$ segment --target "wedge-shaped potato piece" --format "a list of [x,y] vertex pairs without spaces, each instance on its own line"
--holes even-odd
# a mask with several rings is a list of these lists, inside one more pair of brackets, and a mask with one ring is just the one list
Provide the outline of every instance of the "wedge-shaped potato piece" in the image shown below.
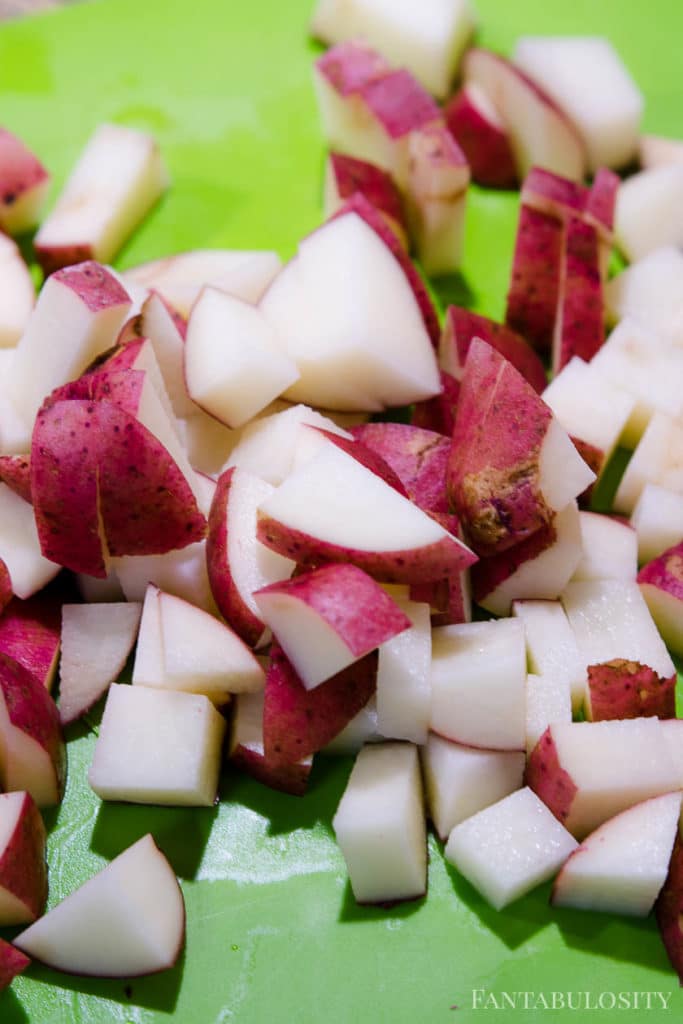
[[[0,347],[12,348],[18,343],[25,329],[35,304],[35,289],[30,273],[18,247],[12,240],[2,235],[0,239]],[[0,134],[0,150],[2,144]]]
[[679,828],[681,792],[661,795],[634,806],[610,819],[588,836],[566,861],[554,883],[551,902],[555,905],[641,917],[649,915],[666,880],[673,847]]
[[263,726],[264,692],[238,694],[234,699],[228,757],[230,762],[243,772],[273,789],[295,795],[303,795],[306,791],[313,760],[312,754],[291,765],[279,759],[268,758],[264,753]]
[[17,791],[0,794],[0,923],[3,927],[13,925],[30,923],[43,913],[47,895],[46,833],[41,814],[28,792]]
[[638,584],[659,632],[669,648],[679,655],[683,655],[683,540],[663,553],[643,567],[638,575]]
[[456,93],[444,109],[444,115],[448,128],[465,154],[471,169],[473,180],[482,186],[494,188],[514,188],[518,181],[517,169],[508,134],[496,109],[484,90],[470,81]]
[[118,678],[135,643],[142,609],[140,603],[124,602],[98,604],[65,604],[62,610],[59,717],[63,725],[73,722],[93,706],[105,692],[109,685]]
[[185,913],[182,892],[169,862],[148,834],[118,856],[98,874],[68,896],[41,919],[14,939],[17,946],[34,958],[56,969],[75,974],[109,977],[133,977],[157,972],[172,967],[181,953],[185,932]]
[[417,582],[436,579],[461,571],[476,560],[471,551],[419,508],[330,441],[326,440],[317,455],[294,473],[259,506],[258,537],[263,543],[282,554],[308,565],[324,561],[351,562],[383,582]]
[[377,729],[383,736],[422,744],[426,743],[431,707],[431,665],[432,643],[429,605],[407,599],[402,595],[392,592],[392,598],[410,620],[411,627],[381,644],[378,653],[377,694]]
[[1,229],[10,235],[21,234],[34,228],[39,221],[50,184],[50,175],[40,161],[22,140],[4,128],[0,128],[0,222]]
[[0,619],[0,650],[26,668],[50,691],[56,671],[60,647],[62,594],[56,587],[42,591],[25,601],[14,599],[6,608]]
[[0,991],[9,986],[15,977],[24,971],[31,963],[30,958],[4,940],[0,938]]
[[462,380],[467,355],[474,338],[480,338],[506,358],[540,394],[547,385],[546,371],[539,357],[524,338],[510,327],[458,306],[452,305],[447,308],[445,321],[439,345],[439,360],[441,368],[458,380]]

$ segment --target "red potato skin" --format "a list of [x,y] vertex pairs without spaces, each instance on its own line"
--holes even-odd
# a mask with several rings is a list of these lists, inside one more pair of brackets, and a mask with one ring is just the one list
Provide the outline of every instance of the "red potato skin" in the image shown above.
[[[88,310],[94,313],[112,306],[130,304],[130,297],[118,280],[103,266],[97,262],[86,258],[86,260],[59,270],[53,275],[54,280],[63,283],[76,293]],[[70,264],[77,261],[69,260]]]
[[58,271],[83,262],[94,261],[95,253],[92,247],[88,244],[76,244],[48,247],[37,243],[34,248],[36,258],[46,277]]
[[575,356],[579,356],[588,363],[604,344],[604,307],[598,234],[595,228],[576,217],[569,217],[566,228],[564,262],[556,331],[553,348],[553,372],[557,373]]
[[550,726],[542,735],[529,757],[524,775],[524,785],[529,786],[546,805],[560,822],[565,824],[569,817],[573,801],[578,790],[570,775],[561,767]]
[[[48,887],[46,855],[46,831],[41,814],[30,794],[25,793],[16,827],[0,857],[0,885],[19,899],[26,906],[26,915],[23,921],[14,923],[30,923],[43,913],[47,901]],[[0,795],[0,815],[2,812],[2,795]]]
[[291,764],[287,764],[280,762],[273,763],[266,758],[264,754],[240,744],[230,753],[229,758],[230,763],[243,772],[262,784],[274,790],[296,796],[304,796],[307,790],[309,778],[313,763],[306,760]]
[[454,429],[460,386],[459,381],[449,373],[440,370],[441,393],[431,398],[414,404],[411,416],[411,425],[435,432],[450,438]]
[[207,524],[186,479],[164,447],[147,428],[121,408],[107,401],[102,401],[96,407],[98,430],[107,443],[99,463],[98,486],[101,518],[108,548],[112,556],[139,554],[161,554],[187,546],[204,538]]
[[25,601],[14,597],[0,617],[0,651],[28,669],[42,685],[46,687],[59,650],[61,637],[61,608],[63,595],[54,588],[43,590]]
[[683,987],[683,842],[679,831],[675,839],[667,877],[655,904],[654,911],[663,944],[673,968],[678,975]]
[[263,634],[265,625],[244,602],[231,574],[228,556],[228,513],[231,491],[235,475],[235,467],[230,467],[219,476],[210,508],[206,546],[207,569],[211,592],[218,608],[226,621],[248,646],[255,647]]
[[489,557],[482,558],[471,570],[473,600],[479,603],[483,601],[523,565],[537,557],[554,544],[557,538],[556,531],[552,523],[542,527],[526,538],[522,542]]
[[0,614],[6,608],[13,598],[13,590],[11,576],[4,560],[0,559]]
[[488,119],[485,113],[477,106],[469,88],[465,85],[449,102],[444,110],[446,125],[465,155],[469,164],[473,180],[484,187],[506,189],[516,188],[518,177],[513,154],[507,135],[501,126]]
[[405,222],[400,194],[390,174],[376,165],[347,155],[332,151],[328,158],[337,193],[342,202],[350,198],[357,193],[361,193],[376,209],[389,217],[405,231]]
[[22,140],[5,128],[0,128],[0,197],[3,206],[11,206],[19,195],[49,178],[49,173],[32,151],[28,148]]
[[471,621],[471,603],[468,597],[463,578],[463,573],[442,580],[411,586],[410,591],[410,600],[429,604],[432,608],[431,623],[433,627],[455,624],[459,624]]
[[612,171],[606,168],[600,168],[596,173],[586,201],[585,210],[585,216],[587,221],[594,224],[598,229],[604,229],[610,241],[614,225],[614,219],[617,195],[621,179]]
[[566,178],[547,169],[539,167],[532,167],[524,180],[521,191],[521,203],[538,211],[561,219],[582,214],[586,208],[590,191],[583,185]]
[[637,579],[638,584],[648,584],[664,591],[669,595],[683,602],[683,541],[668,549],[659,556],[645,565],[638,574]]
[[351,440],[333,432],[328,431],[323,428],[304,424],[304,429],[314,430],[323,436],[380,478],[404,497],[409,496],[400,475],[394,468],[389,460],[385,458],[383,454],[364,442],[362,437],[356,437],[355,432],[356,428],[351,428],[349,432],[354,434],[355,440]]
[[307,691],[277,642],[272,644],[265,688],[263,726],[264,756],[273,764],[295,764],[319,750],[332,740],[365,705],[376,689],[377,653],[372,652],[312,690]]
[[[576,437],[572,436],[570,438],[574,446],[591,470],[596,474],[596,478],[599,478],[605,465],[605,452],[595,446]],[[578,499],[580,504],[584,506],[589,506],[590,502],[597,479],[580,495]]]
[[390,69],[390,64],[376,51],[360,40],[342,42],[326,51],[315,63],[316,72],[327,81],[334,90],[343,97],[357,92],[370,81],[387,73]]
[[446,472],[451,446],[450,440],[442,435],[407,424],[386,422],[371,423],[351,427],[351,431],[357,442],[369,448],[386,461],[399,478],[409,498],[425,511],[448,513],[448,503],[446,493]]
[[45,687],[36,679],[30,671],[0,651],[0,685],[11,724],[26,734],[47,752],[54,768],[57,790],[61,798],[64,788],[66,772],[66,756],[57,706]]
[[475,338],[470,347],[463,376],[447,474],[447,487],[449,500],[476,552],[481,555],[492,555],[518,544],[550,522],[552,514],[540,491],[538,478],[541,447],[551,419],[551,412],[531,386],[507,360],[482,340]]
[[340,637],[356,658],[363,656],[411,626],[411,621],[382,588],[368,575],[353,565],[332,564],[265,587],[255,592],[255,596],[279,595],[301,602],[320,616]]
[[101,531],[98,507],[97,469],[99,457],[98,426],[93,402],[85,400],[58,401],[53,405],[49,399],[37,415],[32,437],[31,460],[31,488],[37,529],[43,555],[65,567],[103,579],[107,574],[104,538]]
[[521,205],[511,279],[507,299],[506,324],[520,334],[537,350],[544,351],[551,349],[559,296],[564,232],[563,224],[555,218],[526,206]]
[[590,719],[596,721],[645,717],[657,717],[661,719],[676,718],[675,699],[676,674],[667,679],[660,676],[649,667],[640,663],[623,659],[615,659],[606,663],[588,666],[588,683]]
[[0,938],[0,992],[8,987],[16,976],[23,972],[30,965],[31,960],[23,953],[4,940]]
[[325,562],[348,563],[356,565],[380,582],[412,584],[441,578],[468,568],[476,559],[476,555],[448,536],[420,549],[376,553],[341,547],[288,527],[272,518],[259,513],[257,535],[261,543],[301,564],[304,568],[316,567]]
[[486,317],[456,306],[448,306],[440,343],[440,362],[451,374],[462,372],[472,340],[477,337],[486,342],[508,360],[522,375],[538,393],[542,393],[548,383],[545,367],[536,353],[521,335],[507,326],[496,322]]
[[401,138],[411,132],[441,118],[441,110],[434,100],[417,81],[410,72],[404,69],[395,69],[371,78],[358,90],[363,101],[372,112],[387,134],[393,139]]
[[2,455],[0,459],[0,480],[8,486],[26,502],[32,503],[30,476],[30,461],[27,455]]
[[395,233],[389,228],[384,218],[366,198],[362,193],[355,193],[333,217],[341,216],[348,213],[357,213],[376,233],[390,250],[406,276],[419,308],[427,331],[434,347],[437,347],[441,329],[437,312],[421,277]]

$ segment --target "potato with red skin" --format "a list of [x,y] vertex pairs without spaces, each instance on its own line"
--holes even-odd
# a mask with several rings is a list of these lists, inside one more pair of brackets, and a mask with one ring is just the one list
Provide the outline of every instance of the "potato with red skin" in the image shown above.
[[32,504],[30,481],[30,459],[28,455],[1,455],[0,460],[0,480],[5,483],[27,503]]
[[303,424],[304,430],[311,430],[322,435],[339,448],[375,474],[404,497],[409,497],[408,492],[400,475],[383,455],[381,451],[377,450],[367,443],[354,432],[359,428],[351,428],[349,432],[355,435],[353,441],[344,436],[311,424]]
[[403,246],[407,248],[406,226],[400,194],[390,174],[385,170],[370,162],[358,159],[347,154],[331,151],[328,156],[325,185],[325,216],[329,217],[348,200],[358,193],[364,196],[386,220],[390,229],[395,233]]
[[470,166],[473,180],[483,186],[491,188],[510,189],[517,185],[518,177],[514,157],[507,133],[492,107],[485,106],[479,101],[478,90],[471,83],[465,85],[452,98],[444,109],[444,116],[449,130],[463,151]]
[[0,614],[4,610],[14,597],[11,577],[6,564],[3,559],[0,559]]
[[454,429],[460,386],[459,381],[449,373],[440,369],[439,373],[441,388],[441,392],[432,398],[423,400],[414,404],[410,421],[413,426],[439,433],[450,438]]
[[439,361],[442,368],[456,378],[461,381],[468,352],[473,339],[477,337],[486,342],[508,360],[539,394],[547,387],[547,375],[541,360],[525,339],[510,327],[455,305],[447,307],[439,348]]
[[663,943],[672,966],[678,975],[683,986],[683,841],[679,830],[675,840],[667,877],[654,908],[657,923]]
[[270,763],[294,765],[328,744],[366,704],[376,689],[377,653],[372,652],[312,690],[306,690],[278,643],[272,643],[264,698],[263,731],[264,756]]
[[400,479],[409,498],[426,511],[448,512],[448,504],[446,496],[446,471],[451,444],[449,439],[431,431],[407,424],[387,422],[371,423],[351,427],[351,431],[357,442],[369,448],[384,459]]
[[263,744],[263,716],[264,694],[260,693],[238,694],[234,697],[228,760],[239,770],[272,789],[302,797],[306,792],[313,761],[312,755],[292,764],[266,757]]
[[0,229],[11,235],[21,234],[34,228],[39,221],[50,184],[50,175],[41,162],[22,140],[4,128],[0,128]]
[[679,655],[683,655],[683,541],[668,549],[644,566],[640,571],[637,578],[641,591],[659,631],[669,648]]
[[30,965],[31,961],[29,957],[1,938],[0,939],[0,992],[9,986],[15,977],[24,971]]
[[600,262],[600,247],[598,234],[595,228],[577,217],[570,217],[567,222],[563,257],[563,268],[553,347],[553,373],[557,373],[576,355],[588,363],[602,346],[605,340],[604,321],[605,317]]
[[553,514],[543,495],[540,485],[540,463],[542,446],[552,419],[550,410],[510,363],[481,339],[474,339],[469,350],[462,382],[447,474],[447,487],[449,499],[476,551],[485,555],[501,551],[519,543],[550,523]]
[[676,676],[665,679],[648,666],[624,659],[615,659],[604,664],[588,666],[588,687],[586,699],[587,717],[593,721],[634,718],[654,716],[660,719],[676,718],[675,699]]
[[0,732],[4,763],[0,763],[0,779],[5,790],[27,790],[40,807],[60,803],[64,788],[66,768],[66,757],[57,707],[46,689],[27,668],[0,652]]
[[61,624],[61,606],[64,599],[63,590],[52,587],[41,591],[26,600],[15,598],[9,603],[0,619],[0,651],[10,657],[29,670],[41,684],[49,689],[55,673],[60,646]]
[[[8,835],[6,844],[0,852],[0,926],[5,926],[32,923],[44,912],[48,891],[46,855],[46,832],[42,817],[32,797],[26,792],[0,793],[0,820],[13,821],[13,827]],[[3,889],[9,896],[8,905],[4,906]]]
[[519,333],[536,349],[541,352],[551,349],[560,292],[564,231],[562,223],[553,217],[522,204],[520,211],[510,284],[508,292],[505,323]]

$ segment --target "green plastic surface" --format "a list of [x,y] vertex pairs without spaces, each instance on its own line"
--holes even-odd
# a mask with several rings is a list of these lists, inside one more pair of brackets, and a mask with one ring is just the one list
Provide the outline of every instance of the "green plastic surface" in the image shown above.
[[[34,966],[0,997],[1,1024],[158,1024],[171,1020],[184,1024],[310,1024],[314,1022],[392,1024],[527,1018],[523,1000],[550,1020],[670,1020],[683,1012],[683,998],[652,923],[548,908],[548,885],[498,915],[445,864],[440,845],[431,837],[428,898],[388,910],[355,907],[329,824],[350,768],[350,760],[317,762],[308,797],[283,797],[226,770],[216,810],[180,810],[103,805],[89,790],[86,777],[95,736],[80,724],[69,731],[69,783],[62,808],[48,814],[51,906],[140,836],[151,829],[182,880],[187,908],[187,948],[181,963],[171,972],[130,983],[77,979]],[[104,119],[154,131],[171,168],[173,187],[118,259],[121,267],[186,248],[215,246],[276,248],[285,257],[319,220],[323,149],[309,76],[314,48],[305,37],[312,0],[105,0],[3,27],[0,31],[0,122],[21,134],[45,160],[59,186],[94,126]],[[683,99],[679,46],[683,33],[681,0],[578,0],[562,5],[542,0],[478,0],[483,42],[508,52],[521,33],[596,33],[611,37],[647,97],[646,129],[681,136]],[[440,298],[456,297],[493,316],[502,314],[516,221],[517,196],[473,191],[469,201],[464,276],[439,284]]]

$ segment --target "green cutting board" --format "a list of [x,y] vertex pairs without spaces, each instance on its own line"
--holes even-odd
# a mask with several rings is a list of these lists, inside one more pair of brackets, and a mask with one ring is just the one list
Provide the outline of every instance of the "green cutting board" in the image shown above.
[[[0,997],[0,1024],[158,1024],[171,1020],[184,1024],[303,1024],[361,1022],[392,1024],[527,1017],[522,1000],[552,1020],[597,1021],[625,1014],[634,992],[653,993],[629,1019],[670,1020],[683,1012],[683,998],[652,923],[547,908],[547,885],[498,915],[445,864],[440,844],[430,838],[429,894],[425,900],[388,910],[355,907],[329,824],[351,766],[349,760],[316,762],[309,795],[302,799],[281,796],[226,770],[216,810],[181,810],[104,805],[90,792],[86,778],[95,736],[82,725],[69,732],[69,782],[63,806],[48,815],[51,906],[140,836],[151,829],[181,878],[187,906],[187,949],[181,964],[166,974],[129,983],[71,978],[34,966]],[[21,134],[51,167],[58,188],[92,129],[102,120],[118,121],[156,133],[171,170],[174,186],[118,259],[121,267],[190,247],[274,247],[286,258],[302,235],[318,223],[323,152],[309,75],[314,49],[305,38],[312,0],[108,0],[5,26],[0,31],[0,122]],[[508,52],[520,33],[598,33],[610,36],[647,96],[646,128],[681,135],[683,99],[679,46],[683,33],[681,0],[576,0],[565,5],[538,0],[478,0],[483,41]],[[516,196],[474,191],[469,202],[464,275],[439,285],[440,298],[457,297],[494,316],[502,313],[518,209]],[[582,1011],[543,1008],[569,1000]]]

